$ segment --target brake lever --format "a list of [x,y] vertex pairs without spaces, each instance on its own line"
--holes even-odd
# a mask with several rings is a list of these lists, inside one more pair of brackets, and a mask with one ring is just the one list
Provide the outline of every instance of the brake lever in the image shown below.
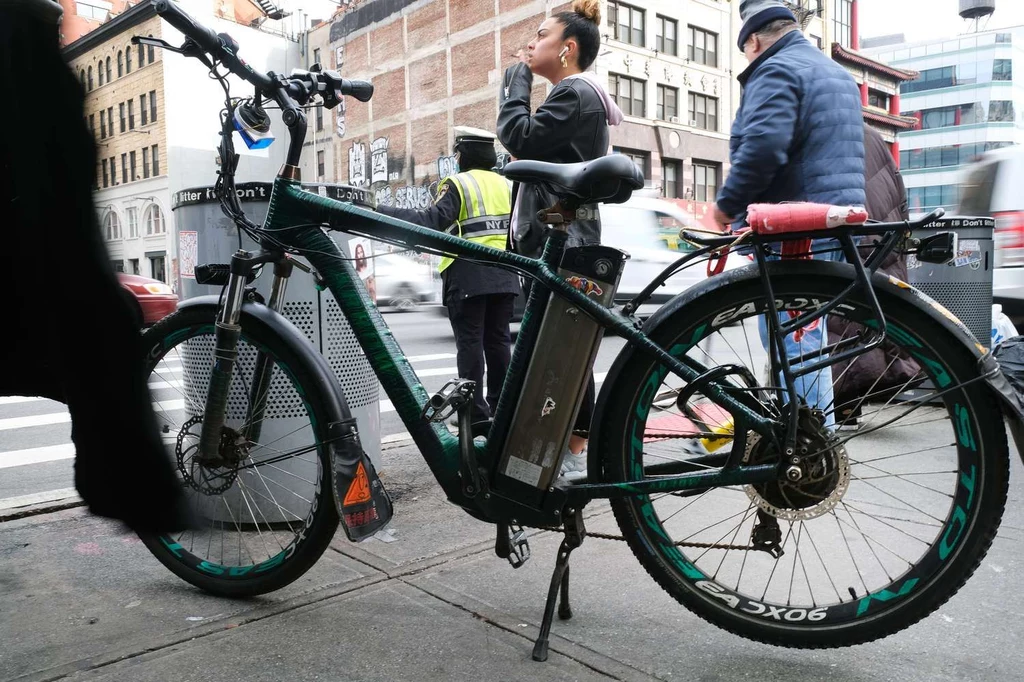
[[179,54],[186,54],[184,48],[191,42],[188,38],[184,45],[180,48],[173,46],[161,39],[143,36],[133,36],[130,42],[134,45],[142,44],[143,45],[158,47]]

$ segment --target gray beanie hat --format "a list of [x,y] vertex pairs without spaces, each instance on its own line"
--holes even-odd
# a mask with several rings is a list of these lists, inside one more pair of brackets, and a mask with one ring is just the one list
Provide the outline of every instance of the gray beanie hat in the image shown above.
[[740,17],[743,22],[738,41],[738,47],[742,51],[744,45],[751,35],[773,21],[784,19],[788,19],[795,22],[796,18],[790,8],[778,0],[743,0],[740,4]]

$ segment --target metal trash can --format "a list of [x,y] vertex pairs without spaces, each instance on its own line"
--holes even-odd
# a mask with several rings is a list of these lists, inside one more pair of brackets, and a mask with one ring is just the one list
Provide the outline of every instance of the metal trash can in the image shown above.
[[[305,334],[329,363],[343,389],[353,416],[357,419],[361,443],[375,465],[380,467],[380,400],[379,383],[348,322],[330,293],[318,291],[312,278],[296,268],[290,280],[282,313]],[[194,266],[209,263],[227,263],[239,246],[239,229],[223,213],[211,187],[196,187],[175,192],[171,200],[179,251],[179,295],[184,299],[220,292],[219,288],[197,284],[194,275]],[[289,444],[299,448],[309,442],[288,444],[287,439],[305,417],[301,406],[274,402],[274,380],[262,435],[263,442],[275,442],[274,448],[286,451]],[[272,185],[268,183],[238,183],[236,188],[246,213],[252,221],[260,225],[266,216]],[[372,274],[372,243],[368,240],[333,232],[332,237],[347,256],[367,256],[358,272]],[[248,396],[229,396],[228,419],[244,419]],[[272,277],[269,268],[253,283],[265,298],[269,298]],[[304,184],[305,189],[327,196],[334,193],[340,185]],[[239,364],[243,372],[255,366],[254,351],[251,358],[240,353]],[[185,385],[186,395],[205,400],[202,387]],[[254,250],[259,246],[243,232],[241,243],[243,249]],[[208,385],[208,377],[191,383]],[[210,351],[196,355],[209,359]],[[373,292],[372,282],[366,282]]]
[[994,259],[993,254],[993,234],[995,223],[993,218],[952,216],[941,218],[925,228],[914,231],[914,237],[926,237],[941,232],[955,232],[958,236],[958,251],[954,260],[947,264],[934,264],[918,261],[914,255],[908,255],[907,262],[909,283],[944,306],[964,323],[982,345],[988,346],[991,339]]

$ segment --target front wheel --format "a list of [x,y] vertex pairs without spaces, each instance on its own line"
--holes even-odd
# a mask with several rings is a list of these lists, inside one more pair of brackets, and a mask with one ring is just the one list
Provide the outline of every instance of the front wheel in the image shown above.
[[[889,327],[884,348],[830,371],[808,374],[798,387],[802,408],[797,451],[803,475],[800,480],[718,488],[690,493],[654,494],[611,501],[615,516],[635,555],[658,584],[698,615],[738,635],[776,645],[811,648],[852,645],[887,636],[922,619],[949,599],[976,569],[995,536],[1007,495],[1008,448],[998,403],[979,379],[975,358],[949,330],[903,296],[880,287],[877,293]],[[691,470],[721,466],[732,450],[733,418],[701,394],[677,404],[682,382],[656,361],[636,351],[622,365],[605,410],[598,453],[605,482],[663,475],[674,467]],[[762,339],[767,302],[757,277],[734,276],[724,284],[708,283],[708,289],[656,326],[651,338],[680,357],[687,356],[706,366],[744,365],[759,384],[732,383],[735,390],[757,396],[767,414],[784,415],[791,403],[778,388]],[[836,298],[851,280],[852,269],[840,265],[772,263],[776,299],[788,311],[808,311]],[[856,294],[836,309],[841,337],[874,338],[879,324],[866,301]],[[778,463],[781,453],[751,432],[740,458],[746,463]],[[811,353],[806,340],[825,336],[805,327],[800,353]],[[754,548],[754,539],[774,544],[781,557]]]
[[[323,553],[334,535],[339,520],[333,499],[329,450],[323,430],[332,418],[315,390],[317,383],[290,347],[258,320],[243,313],[237,363],[231,381],[221,447],[216,461],[200,461],[198,446],[214,355],[216,305],[183,309],[159,322],[144,335],[150,388],[167,455],[171,458],[200,528],[173,535],[141,536],[144,543],[165,566],[187,582],[214,594],[231,597],[258,595],[283,587],[304,574]],[[259,364],[266,365],[269,391],[252,390]]]

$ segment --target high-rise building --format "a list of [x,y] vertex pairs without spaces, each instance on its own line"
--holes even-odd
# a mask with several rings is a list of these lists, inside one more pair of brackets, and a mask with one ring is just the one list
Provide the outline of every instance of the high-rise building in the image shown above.
[[1024,82],[1014,82],[1014,72],[1021,73],[1024,66],[1024,27],[1015,27],[908,44],[889,45],[869,50],[875,58],[900,69],[911,69],[921,72],[917,80],[903,84],[901,91],[901,114],[915,119],[914,128],[900,133],[901,171],[907,186],[911,212],[920,214],[938,207],[956,208],[963,166],[984,151],[1024,142],[1024,123],[1016,112],[1024,110]]

